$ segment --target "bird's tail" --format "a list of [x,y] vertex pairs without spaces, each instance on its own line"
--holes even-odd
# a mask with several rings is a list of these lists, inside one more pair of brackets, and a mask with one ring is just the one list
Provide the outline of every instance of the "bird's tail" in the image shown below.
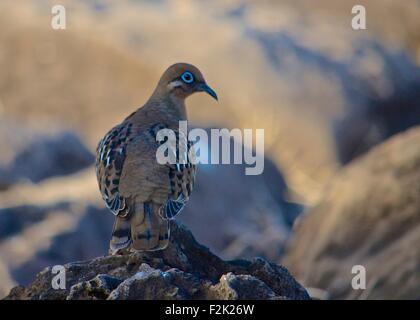
[[114,223],[112,233],[112,237],[110,243],[110,248],[109,252],[113,255],[126,248],[130,245],[131,241],[131,232],[130,223],[129,219],[120,217],[116,217]]
[[132,249],[142,251],[152,251],[165,249],[169,243],[170,231],[170,225],[168,220],[162,219],[158,212],[159,207],[149,202],[136,204],[133,214],[127,219],[117,217],[114,224],[112,238],[110,244],[110,250],[111,254],[114,254],[130,245]]

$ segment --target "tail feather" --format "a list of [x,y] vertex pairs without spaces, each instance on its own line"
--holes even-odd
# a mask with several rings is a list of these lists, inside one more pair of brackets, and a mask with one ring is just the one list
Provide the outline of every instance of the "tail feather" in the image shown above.
[[170,223],[167,219],[162,219],[158,212],[159,207],[148,202],[136,204],[135,210],[129,218],[116,217],[114,224],[111,242],[110,243],[110,254],[116,254],[121,250],[130,246],[130,244],[132,249],[142,251],[152,251],[165,249],[169,243],[170,231]]
[[170,228],[169,221],[162,219],[158,213],[159,208],[151,203],[144,203],[142,207],[143,210],[136,210],[131,222],[131,228],[132,248],[135,250],[141,250],[148,251],[161,250],[167,247],[169,242]]
[[130,221],[124,218],[116,217],[113,227],[112,236],[110,243],[110,254],[115,255],[118,251],[128,247],[131,242],[131,228]]

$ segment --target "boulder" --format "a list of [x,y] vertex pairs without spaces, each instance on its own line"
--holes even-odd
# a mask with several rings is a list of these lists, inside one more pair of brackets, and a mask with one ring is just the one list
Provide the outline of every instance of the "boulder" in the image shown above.
[[26,126],[21,122],[1,120],[0,123],[0,148],[8,151],[0,154],[0,190],[8,189],[12,185],[19,182],[26,181],[36,183],[50,177],[71,174],[92,165],[94,158],[93,154],[89,151],[77,135],[73,132],[60,130],[48,132]]
[[38,274],[34,282],[25,287],[19,286],[12,289],[6,299],[108,299],[112,300],[143,299],[309,299],[308,293],[289,273],[286,268],[269,262],[261,258],[246,260],[225,261],[213,254],[205,247],[196,242],[192,234],[184,226],[173,222],[172,227],[171,242],[166,250],[155,252],[137,252],[124,255],[101,257],[86,261],[69,263],[65,265],[66,289],[53,289],[52,284],[53,275],[52,268],[48,267]]
[[[420,277],[420,157],[420,126],[396,136],[373,149],[369,153],[348,165],[336,178],[319,204],[304,214],[296,223],[295,233],[287,247],[283,262],[305,286],[319,288],[327,291],[332,298],[359,299],[419,299]],[[357,275],[355,266],[362,266],[366,272],[366,290],[355,290],[352,286],[352,279]]]

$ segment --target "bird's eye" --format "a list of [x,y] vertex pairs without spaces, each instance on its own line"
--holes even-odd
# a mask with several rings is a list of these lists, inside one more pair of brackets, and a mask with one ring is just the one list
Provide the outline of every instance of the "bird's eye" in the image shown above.
[[185,72],[181,75],[181,79],[186,83],[188,83],[188,84],[193,82],[194,81],[194,77],[191,72],[187,71]]

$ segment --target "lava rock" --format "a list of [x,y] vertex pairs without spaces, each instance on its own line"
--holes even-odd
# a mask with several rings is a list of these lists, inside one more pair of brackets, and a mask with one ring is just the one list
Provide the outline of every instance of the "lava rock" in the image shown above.
[[166,250],[154,252],[136,252],[124,255],[101,257],[82,262],[74,262],[65,265],[66,275],[66,289],[53,289],[51,284],[54,276],[51,266],[45,269],[37,275],[36,280],[26,287],[19,286],[12,289],[6,299],[108,299],[112,300],[121,299],[277,299],[309,299],[308,293],[289,273],[286,268],[270,263],[263,259],[224,261],[215,255],[207,248],[196,242],[191,232],[177,222],[172,222],[171,242]]

